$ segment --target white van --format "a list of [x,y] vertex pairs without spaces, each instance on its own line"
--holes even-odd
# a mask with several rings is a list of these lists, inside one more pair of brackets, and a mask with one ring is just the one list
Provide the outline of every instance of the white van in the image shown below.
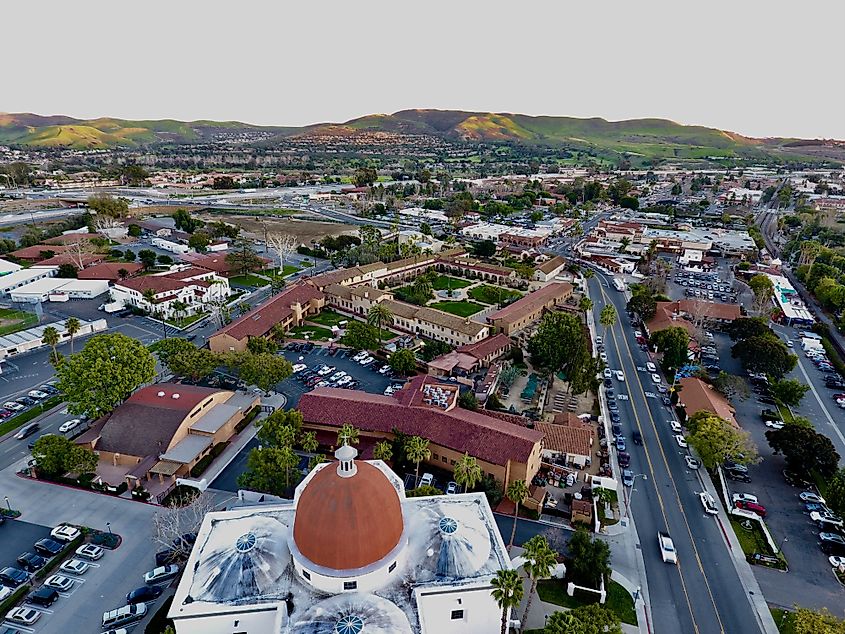
[[147,607],[145,603],[139,603],[137,604],[125,605],[117,609],[111,610],[103,613],[102,626],[108,628],[123,625],[140,619],[144,617],[147,611]]

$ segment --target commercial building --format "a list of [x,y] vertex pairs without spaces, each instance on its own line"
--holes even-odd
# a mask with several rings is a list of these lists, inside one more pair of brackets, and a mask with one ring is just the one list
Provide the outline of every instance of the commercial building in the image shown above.
[[105,280],[87,280],[47,277],[26,284],[9,292],[10,301],[25,303],[36,303],[50,301],[66,301],[70,299],[91,299],[109,291],[109,283]]
[[461,346],[428,362],[427,367],[429,375],[441,376],[466,375],[480,368],[489,367],[493,361],[508,352],[514,344],[506,335],[500,333],[483,339],[478,342]]
[[715,323],[724,324],[730,323],[741,317],[741,310],[738,304],[732,304],[699,300],[685,300],[669,302],[657,302],[655,316],[644,324],[646,332],[650,334],[671,327],[683,327],[692,337],[696,337],[696,324],[703,325]]
[[564,271],[566,264],[566,260],[560,256],[555,256],[550,259],[537,266],[534,273],[534,280],[541,282],[548,282],[553,280]]
[[[178,269],[165,273],[137,277],[116,281],[111,290],[112,300],[128,306],[134,306],[150,313],[169,318],[175,317],[177,312],[182,316],[194,315],[209,310],[210,303],[224,300],[231,294],[228,280],[212,271],[196,267],[176,268]],[[146,297],[149,293],[153,294],[150,300]]]
[[32,266],[34,267],[22,269],[0,276],[0,297],[8,297],[10,292],[35,281],[55,276],[58,271],[58,267],[48,267]]
[[510,335],[517,333],[533,322],[539,319],[545,311],[553,309],[566,303],[572,295],[573,286],[565,282],[555,282],[528,294],[516,301],[488,315],[487,320],[495,332]]
[[[765,273],[772,282],[774,292],[772,301],[782,314],[783,321],[788,325],[811,325],[816,321],[800,296],[789,280],[784,276]],[[3,278],[0,278],[0,285],[2,285]]]
[[[66,329],[66,320],[47,323],[29,329],[6,335],[0,337],[0,360],[46,346],[43,341],[45,328],[51,327],[57,330],[60,344],[70,340],[70,335]],[[75,339],[90,334],[106,330],[108,326],[104,318],[93,321],[79,320],[79,330],[74,335]]]
[[298,283],[288,288],[265,303],[244,314],[214,333],[209,338],[209,348],[215,352],[245,351],[250,337],[265,337],[277,323],[286,330],[292,327],[301,325],[307,315],[316,315],[326,303],[326,296],[317,288],[305,283]]
[[544,434],[543,459],[581,470],[591,463],[593,436],[591,429],[580,426],[561,425],[552,423],[539,422],[534,425],[536,429]]
[[204,519],[168,613],[178,634],[302,634],[308,633],[363,634],[369,631],[387,634],[457,634],[499,631],[502,612],[492,596],[491,580],[499,570],[513,567],[484,494],[407,498],[402,481],[381,461],[356,460],[357,450],[345,445],[335,452],[336,462],[319,464],[296,488],[293,501],[236,508],[209,513]]

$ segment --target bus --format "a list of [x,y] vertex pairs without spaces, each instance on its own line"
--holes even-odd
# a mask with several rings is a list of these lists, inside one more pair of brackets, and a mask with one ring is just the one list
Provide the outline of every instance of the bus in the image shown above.
[[624,292],[625,290],[625,284],[623,280],[619,278],[614,278],[613,280],[613,284],[616,290],[620,292]]

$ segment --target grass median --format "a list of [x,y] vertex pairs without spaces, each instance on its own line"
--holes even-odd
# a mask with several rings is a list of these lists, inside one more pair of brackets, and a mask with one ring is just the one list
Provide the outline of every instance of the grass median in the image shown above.
[[21,426],[62,403],[64,399],[62,395],[55,395],[43,401],[39,404],[17,415],[12,417],[0,424],[0,436],[1,436]]

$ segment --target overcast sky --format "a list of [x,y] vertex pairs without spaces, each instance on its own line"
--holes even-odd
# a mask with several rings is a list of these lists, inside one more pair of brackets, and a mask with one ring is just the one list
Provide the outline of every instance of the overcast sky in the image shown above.
[[514,0],[510,2],[462,0],[323,2],[316,0],[202,2],[185,0],[41,2],[8,2],[3,8],[1,111],[132,118],[231,119],[260,124],[299,125],[413,108],[438,108],[619,119],[657,117],[721,128],[752,136],[845,137],[845,1],[829,0],[799,2],[744,0],[607,2],[596,0]]

